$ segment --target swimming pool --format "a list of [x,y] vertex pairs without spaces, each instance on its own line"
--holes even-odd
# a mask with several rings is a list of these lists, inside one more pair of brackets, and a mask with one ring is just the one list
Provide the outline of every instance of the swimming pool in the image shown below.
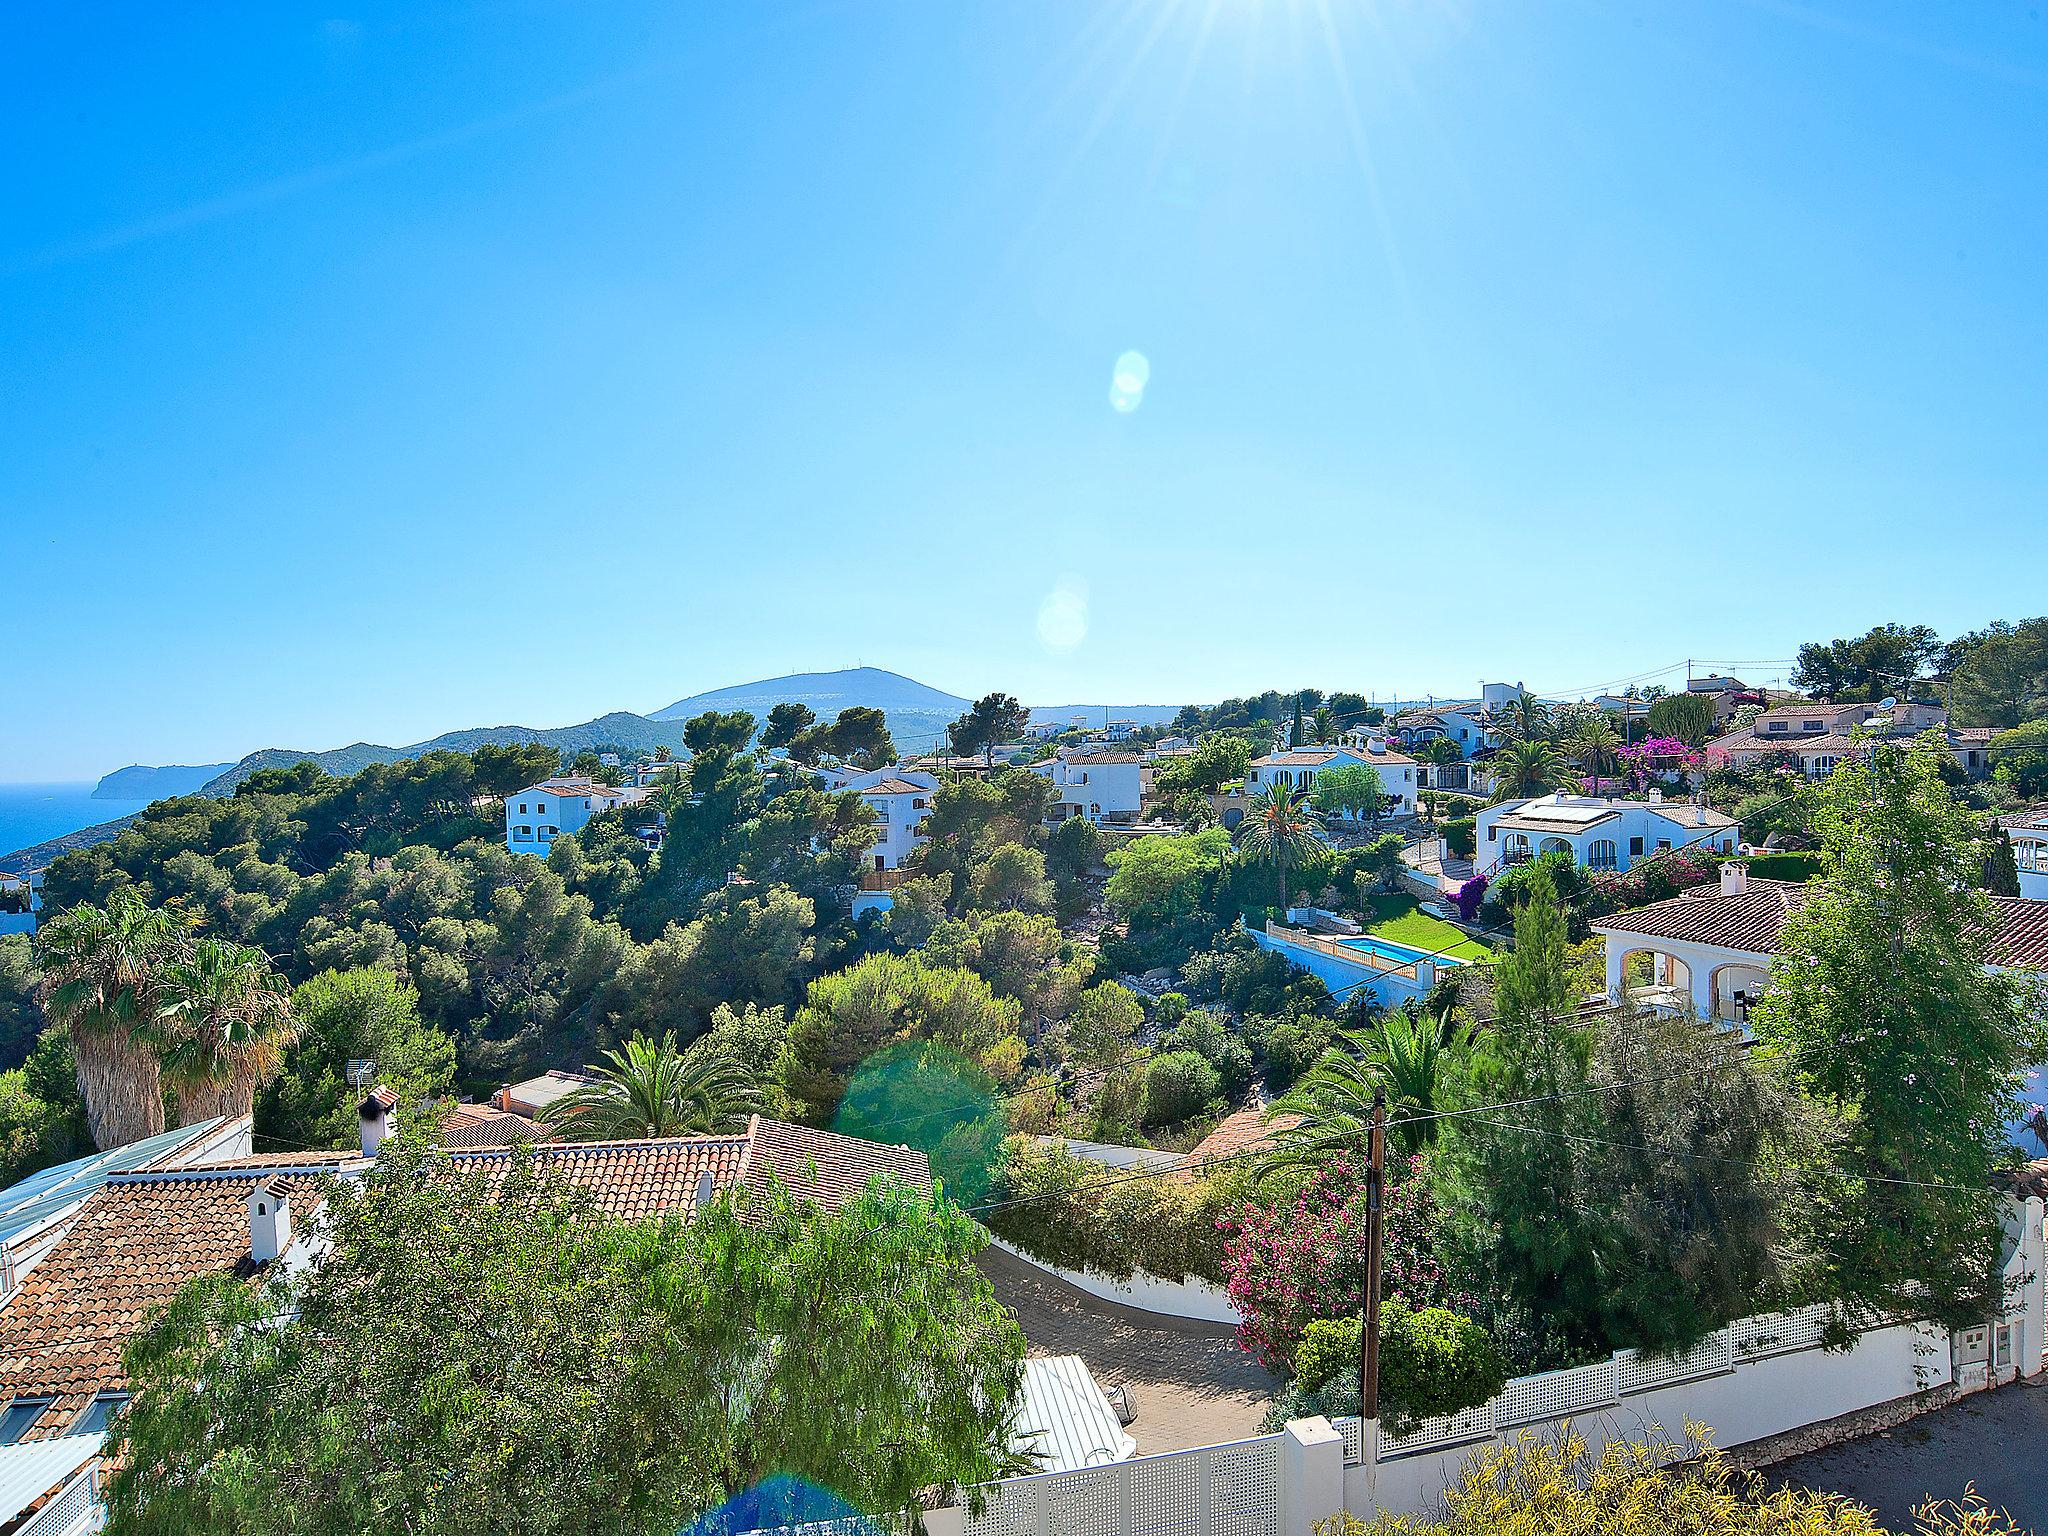
[[1336,941],[1342,948],[1361,952],[1362,957],[1389,966],[1408,966],[1424,960],[1432,961],[1440,967],[1459,966],[1468,962],[1453,957],[1433,955],[1419,948],[1376,937],[1367,936]]

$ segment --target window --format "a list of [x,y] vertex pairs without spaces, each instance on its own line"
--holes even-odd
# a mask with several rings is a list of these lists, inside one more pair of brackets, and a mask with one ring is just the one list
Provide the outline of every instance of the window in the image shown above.
[[1597,839],[1589,844],[1587,858],[1588,867],[1595,870],[1615,870],[1618,865],[1617,843],[1612,839]]
[[1767,721],[1767,731],[1771,733],[1784,733],[1788,727],[1787,722],[1781,720]]
[[531,825],[519,825],[514,828],[514,839],[522,841],[533,839],[533,830]]
[[551,825],[543,825],[540,830],[540,835],[542,840],[547,840],[551,839],[558,834],[558,827]]
[[2015,862],[2019,868],[2032,872],[2048,873],[2048,842],[2028,841],[2014,842]]
[[1497,841],[1497,827],[1489,826],[1487,833],[1488,841]]
[[1660,839],[1657,844],[1657,848],[1659,852],[1669,851],[1672,845],[1669,839]]
[[102,1393],[80,1414],[71,1427],[72,1434],[95,1434],[105,1432],[112,1417],[124,1407],[129,1400],[126,1394]]
[[1645,845],[1643,837],[1632,837],[1629,842],[1629,851],[1631,858],[1639,857],[1644,853]]
[[1801,730],[1807,732],[1820,732],[1824,730],[1825,723],[1820,720],[1801,720]]
[[21,1439],[51,1405],[52,1399],[30,1399],[16,1398],[0,1416],[0,1444],[10,1445],[19,1443]]
[[522,802],[518,807],[519,814],[524,815],[528,813],[526,803]]

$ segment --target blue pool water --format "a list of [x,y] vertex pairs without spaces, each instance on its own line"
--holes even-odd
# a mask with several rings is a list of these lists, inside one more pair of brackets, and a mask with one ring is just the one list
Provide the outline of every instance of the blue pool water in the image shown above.
[[1409,965],[1421,960],[1433,960],[1440,966],[1458,966],[1467,962],[1446,956],[1435,956],[1424,950],[1384,939],[1370,936],[1338,940],[1341,947],[1362,951],[1372,958],[1388,965]]

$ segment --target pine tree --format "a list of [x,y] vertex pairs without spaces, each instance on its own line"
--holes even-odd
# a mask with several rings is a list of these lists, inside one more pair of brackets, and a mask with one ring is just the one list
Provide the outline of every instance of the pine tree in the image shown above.
[[1987,853],[1985,873],[1985,883],[1988,893],[1993,896],[2018,898],[2021,894],[2015,855],[2008,835],[2001,826],[1994,830]]

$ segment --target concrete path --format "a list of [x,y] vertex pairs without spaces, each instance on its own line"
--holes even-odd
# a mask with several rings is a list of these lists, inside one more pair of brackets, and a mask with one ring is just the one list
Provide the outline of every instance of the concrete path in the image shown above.
[[1279,1383],[1236,1344],[1233,1330],[1226,1326],[1158,1316],[1092,1297],[998,1249],[989,1248],[978,1261],[1001,1300],[1017,1314],[1033,1356],[1078,1354],[1101,1386],[1125,1385],[1138,1415],[1129,1429],[1141,1455],[1229,1441],[1254,1435]]

